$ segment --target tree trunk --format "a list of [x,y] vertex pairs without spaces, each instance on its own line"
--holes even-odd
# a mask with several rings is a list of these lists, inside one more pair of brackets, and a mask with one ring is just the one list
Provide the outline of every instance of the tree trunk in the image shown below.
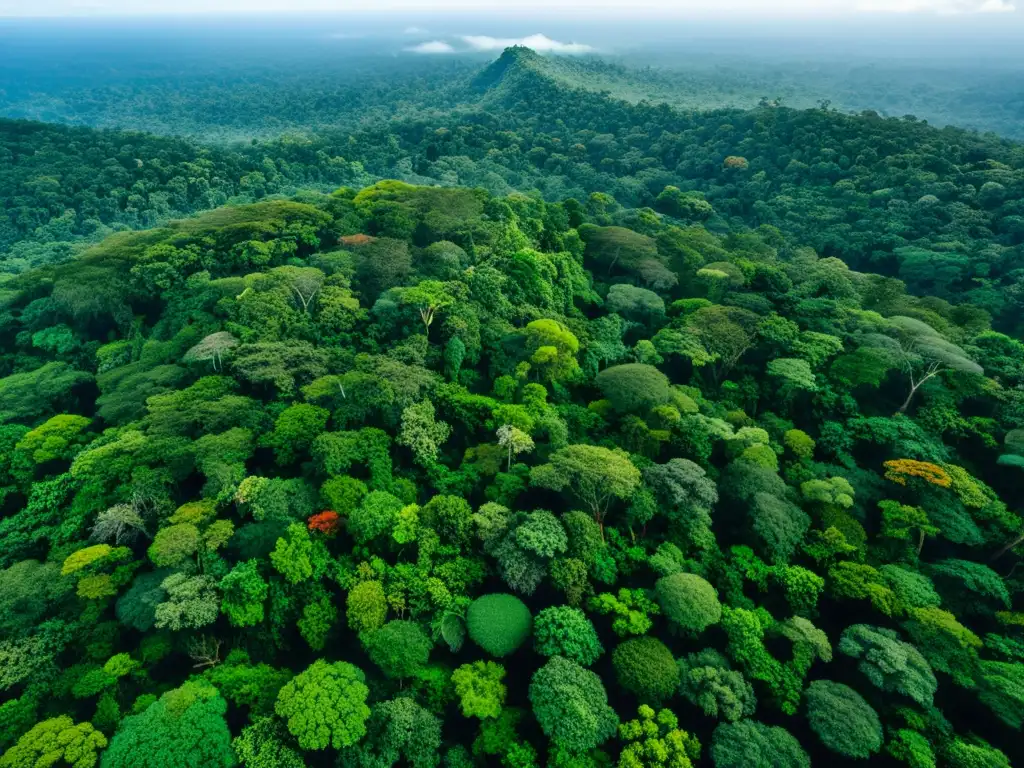
[[990,561],[994,561],[1002,557],[1005,553],[1024,542],[1024,532],[1003,547],[990,558]]
[[899,408],[897,413],[901,414],[906,412],[910,405],[915,394],[917,390],[917,386],[912,386],[907,398],[904,402]]

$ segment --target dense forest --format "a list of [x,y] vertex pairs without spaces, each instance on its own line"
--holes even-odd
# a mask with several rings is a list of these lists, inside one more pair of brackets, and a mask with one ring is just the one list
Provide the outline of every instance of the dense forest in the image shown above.
[[420,184],[481,187],[494,194],[534,191],[550,202],[602,192],[629,206],[658,208],[665,186],[701,194],[714,210],[693,214],[719,233],[741,226],[772,225],[825,256],[839,257],[853,268],[903,279],[911,292],[986,309],[1002,331],[1018,329],[1024,300],[1024,145],[950,128],[939,130],[913,119],[842,114],[830,109],[795,110],[767,101],[752,111],[678,112],[666,105],[634,104],[589,90],[568,88],[551,70],[566,71],[526,49],[512,49],[463,85],[458,109],[388,122],[375,128],[262,141],[233,148],[204,147],[187,140],[0,120],[0,197],[7,221],[0,220],[0,247],[16,246],[0,259],[4,273],[68,257],[109,228],[140,228],[227,202],[252,202],[268,194],[364,185],[385,177]]
[[15,121],[0,122],[0,265],[0,768],[331,767],[757,768],[860,764],[1005,768],[1018,761],[1024,712],[1024,551],[1024,147],[1006,140],[875,115],[791,109],[767,100],[755,109],[689,112],[572,86],[531,50],[513,49],[443,92],[459,106],[365,126],[214,148],[186,139]]

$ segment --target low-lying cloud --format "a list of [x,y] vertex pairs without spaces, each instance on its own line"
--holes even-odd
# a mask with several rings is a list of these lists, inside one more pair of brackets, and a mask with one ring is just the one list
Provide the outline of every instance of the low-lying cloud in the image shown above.
[[518,39],[510,38],[498,38],[487,36],[462,36],[461,40],[473,50],[481,52],[499,51],[512,46],[525,46],[542,53],[580,54],[590,52],[594,50],[591,46],[585,44],[573,42],[568,43],[554,40],[543,34],[537,34]]
[[861,0],[857,7],[858,11],[871,12],[917,13],[936,13],[942,15],[951,15],[985,13],[1007,13],[1016,11],[1014,3],[1009,0]]
[[455,48],[448,43],[440,40],[424,42],[406,49],[408,51],[421,54],[451,54],[456,52]]

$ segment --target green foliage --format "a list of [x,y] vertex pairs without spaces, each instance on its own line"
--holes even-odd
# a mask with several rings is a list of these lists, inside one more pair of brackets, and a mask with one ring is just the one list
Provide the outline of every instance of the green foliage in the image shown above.
[[363,671],[347,662],[330,663],[319,659],[282,687],[276,701],[275,712],[286,721],[288,729],[302,749],[315,750],[330,746],[337,749],[355,744],[367,734],[366,722],[370,715],[370,708],[365,704],[368,692]]
[[591,445],[570,445],[550,455],[550,463],[533,468],[530,479],[534,485],[559,491],[568,489],[591,511],[597,521],[601,522],[613,499],[628,499],[640,483],[640,473],[621,449],[613,450]]
[[[447,749],[447,763],[514,766],[691,765],[703,740],[715,765],[808,765],[796,739],[770,724],[805,707],[813,732],[840,759],[864,759],[883,749],[881,724],[852,689],[824,680],[834,641],[852,666],[841,676],[885,715],[887,756],[911,765],[1006,765],[1006,756],[966,733],[1001,740],[1022,722],[1017,566],[1022,532],[1015,481],[1024,422],[1019,148],[1003,140],[868,114],[761,106],[706,114],[633,101],[677,76],[511,50],[481,74],[470,60],[429,61],[402,87],[363,68],[318,110],[352,109],[359,123],[229,147],[7,121],[0,145],[0,268],[0,378],[0,748],[12,754],[40,718],[88,719],[113,742],[100,761],[114,765],[303,765],[302,750],[336,748],[340,764],[361,768],[441,762],[441,715],[481,718],[473,750]],[[705,714],[681,731],[672,714],[645,709],[622,729],[622,750],[598,750],[616,731],[602,680],[588,665],[643,701],[681,697]],[[428,662],[435,641],[460,654],[467,634],[491,661]],[[368,183],[373,172],[420,182],[395,181],[246,203],[285,190]],[[235,91],[267,94],[261,76],[240,85],[215,99],[226,121],[239,109]],[[373,664],[366,675],[338,659],[357,638]],[[143,101],[177,111],[178,90],[121,102],[127,116]],[[528,681],[537,724],[505,707]],[[595,84],[632,82],[649,86],[613,101]],[[381,98],[405,105],[385,131],[377,122]],[[410,116],[427,92],[434,121],[427,130]],[[605,633],[618,639],[609,665],[599,662]],[[724,653],[679,645],[701,634]],[[291,667],[310,648],[309,668],[293,679]],[[491,593],[496,578],[525,600]],[[175,223],[170,217],[232,203]]]
[[368,635],[365,640],[366,649],[371,661],[379,667],[388,678],[402,679],[409,677],[426,664],[433,644],[429,637],[417,623],[406,620],[392,620]]
[[463,714],[467,717],[477,717],[481,719],[497,717],[500,713],[504,704],[507,688],[502,682],[506,675],[504,667],[492,661],[477,661],[470,664],[463,664],[452,673],[452,680]]
[[268,591],[268,586],[259,573],[258,562],[254,560],[248,560],[237,565],[222,579],[220,585],[223,595],[221,610],[228,618],[232,625],[238,627],[253,626],[262,622],[264,618],[264,604]]
[[653,602],[642,589],[632,590],[622,588],[616,593],[602,593],[591,599],[589,607],[598,614],[615,616],[612,623],[613,631],[620,637],[645,634],[654,625],[649,616],[660,614],[661,611],[657,603]]
[[207,683],[188,682],[180,687],[166,693],[140,713],[125,717],[102,757],[101,768],[127,768],[131,766],[145,766],[149,768],[169,768],[174,765],[194,768],[220,766],[230,768],[236,764],[227,724],[224,718],[228,706],[217,690]]
[[691,703],[702,710],[706,715],[729,722],[734,722],[755,712],[756,700],[753,689],[740,672],[733,670],[725,657],[710,648],[687,656],[678,661],[680,683],[679,692]]
[[102,733],[94,729],[90,722],[75,724],[70,717],[61,716],[38,723],[25,733],[0,759],[0,766],[7,768],[37,768],[41,766],[66,765],[72,768],[91,768],[97,764],[97,752],[107,746],[108,741]]
[[248,768],[304,768],[305,764],[300,754],[287,743],[287,733],[282,723],[270,717],[261,717],[253,720],[252,724],[243,728],[241,734],[231,743],[240,763]]
[[591,666],[604,651],[593,624],[580,609],[567,606],[551,606],[540,611],[533,623],[534,649],[543,656],[562,656],[585,667]]
[[769,726],[752,720],[743,720],[735,723],[722,723],[715,730],[710,751],[715,768],[745,768],[749,766],[778,766],[782,768],[810,768],[810,759],[795,737],[782,727]]
[[687,732],[680,729],[678,719],[670,710],[664,709],[656,712],[649,706],[641,705],[638,710],[638,718],[618,725],[619,737],[626,742],[618,762],[619,768],[670,768],[691,768],[699,756],[701,748],[699,741]]
[[529,696],[534,714],[542,730],[556,746],[577,754],[597,747],[613,735],[618,724],[618,718],[607,702],[607,696],[599,676],[560,656],[555,656],[533,674],[529,689]]
[[838,645],[840,652],[860,660],[859,668],[874,685],[887,691],[894,691],[910,697],[920,705],[930,704],[938,684],[926,660],[914,646],[901,641],[896,631],[860,624],[851,626],[844,630]]
[[704,631],[708,626],[718,623],[722,613],[717,594],[713,586],[704,579],[694,574],[684,573],[678,573],[660,578],[655,585],[655,597],[662,612],[674,627],[684,632],[696,634]]
[[349,628],[359,633],[372,632],[383,626],[386,618],[388,607],[384,590],[382,584],[378,581],[366,581],[355,585],[349,592],[346,601],[346,615]]
[[273,566],[289,583],[298,584],[308,579],[313,575],[315,554],[313,544],[306,526],[299,523],[293,523],[286,529],[286,535],[277,540],[274,551],[270,553],[270,561]]
[[401,763],[416,768],[436,768],[440,761],[441,733],[441,723],[434,715],[409,698],[403,697],[376,704],[366,725],[367,734],[364,742],[358,746],[343,750],[339,758],[339,766],[391,766]]
[[471,640],[491,655],[500,658],[507,656],[520,647],[531,634],[532,619],[529,609],[515,596],[504,594],[492,594],[479,597],[471,603],[466,614],[467,631]]
[[817,680],[809,685],[805,693],[808,721],[811,728],[827,748],[845,757],[868,758],[882,747],[882,727],[877,714],[857,692],[845,685],[826,680]]
[[673,696],[680,683],[680,672],[670,651],[661,641],[651,637],[641,637],[627,640],[617,646],[611,656],[617,680],[622,687],[636,696],[641,702],[657,704]]

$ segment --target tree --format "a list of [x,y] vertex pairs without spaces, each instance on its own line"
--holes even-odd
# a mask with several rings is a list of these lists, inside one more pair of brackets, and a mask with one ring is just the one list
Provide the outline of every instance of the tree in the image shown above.
[[306,527],[300,523],[292,523],[286,530],[286,535],[277,540],[274,551],[270,555],[271,564],[290,584],[298,584],[310,578],[313,574],[314,547]]
[[980,663],[980,673],[978,683],[980,701],[986,706],[1001,720],[1018,731],[1024,723],[1024,670],[1019,662],[1013,663],[986,660]]
[[107,746],[107,738],[87,722],[75,724],[69,716],[59,716],[36,724],[18,739],[17,743],[0,758],[0,768],[40,768],[44,766],[69,766],[73,768],[93,768],[97,763],[97,752]]
[[264,620],[264,605],[268,592],[268,585],[259,573],[258,560],[249,560],[238,564],[221,580],[220,586],[223,593],[221,609],[232,625],[237,627],[256,626]]
[[274,268],[271,274],[284,280],[287,284],[303,312],[308,315],[323,287],[325,276],[321,270],[311,267],[300,267],[288,265]]
[[154,537],[148,551],[151,561],[158,567],[173,567],[179,565],[188,558],[192,557],[198,550],[201,543],[201,535],[198,527],[190,523],[178,523],[160,529]]
[[680,572],[663,577],[655,583],[655,597],[662,611],[674,627],[689,633],[698,634],[711,625],[718,623],[722,615],[722,611],[715,588],[704,579],[694,574]]
[[289,746],[287,732],[280,720],[270,717],[259,717],[253,719],[251,724],[243,728],[240,735],[231,743],[241,764],[249,768],[305,768],[306,764],[297,750]]
[[220,331],[204,337],[202,341],[190,348],[181,359],[186,363],[211,361],[215,372],[223,367],[223,359],[226,354],[239,345],[238,338],[226,331]]
[[275,705],[275,712],[287,722],[288,729],[295,738],[302,749],[315,750],[331,747],[338,749],[355,744],[366,735],[366,721],[371,713],[366,701],[369,690],[365,684],[365,676],[360,669],[346,662],[329,663],[319,659],[282,687]]
[[939,529],[931,524],[927,513],[920,507],[915,507],[904,505],[892,500],[882,500],[878,505],[882,512],[882,535],[899,540],[910,540],[916,531],[916,551],[919,556],[927,536],[933,536],[939,533]]
[[615,409],[623,413],[645,413],[654,407],[668,403],[672,396],[669,378],[655,367],[639,363],[612,366],[600,372],[595,379],[596,384]]
[[715,768],[747,768],[751,766],[771,766],[781,768],[810,768],[812,762],[795,737],[783,728],[765,725],[754,720],[744,720],[734,723],[723,723],[716,728],[712,739],[711,754]]
[[753,689],[740,672],[732,669],[726,657],[711,648],[690,654],[678,661],[680,680],[680,693],[689,701],[709,716],[729,722],[734,722],[754,713],[756,700]]
[[216,689],[206,682],[187,682],[180,687],[166,693],[140,713],[125,717],[102,757],[101,768],[213,768],[217,766],[231,768],[237,763],[231,747],[231,738],[225,718],[227,705]]
[[219,615],[221,599],[218,593],[215,580],[208,575],[190,576],[178,571],[164,579],[160,586],[166,594],[166,600],[155,607],[155,627],[160,628],[168,628],[175,632],[184,629],[196,629],[214,623]]
[[512,595],[502,594],[490,594],[478,598],[471,603],[467,611],[466,618],[467,631],[471,640],[491,655],[500,658],[507,656],[520,647],[531,634],[532,618],[529,610],[522,601]]
[[679,671],[670,651],[661,641],[651,637],[641,637],[627,640],[617,646],[613,653],[612,658],[617,680],[621,686],[635,695],[641,702],[657,704],[671,697],[675,694],[680,682]]
[[612,285],[608,292],[605,303],[608,310],[616,313],[629,320],[642,323],[653,323],[664,317],[665,311],[665,303],[661,296],[650,290],[625,283]]
[[753,345],[758,318],[755,314],[742,308],[714,305],[698,309],[686,318],[686,327],[699,341],[715,362],[712,370],[715,383],[721,381]]
[[511,469],[511,464],[513,456],[517,456],[522,453],[528,453],[533,451],[534,447],[534,441],[529,435],[514,426],[507,424],[498,428],[497,432],[498,444],[502,447],[507,449],[508,458],[507,467],[509,472]]
[[430,329],[439,311],[449,306],[455,302],[455,298],[450,292],[449,288],[446,284],[436,280],[425,280],[412,287],[400,289],[400,300],[402,304],[409,305],[416,308],[425,327],[425,333],[429,336]]
[[579,348],[579,341],[575,335],[563,325],[553,320],[544,319],[531,321],[524,330],[526,350],[531,363],[545,380],[556,381],[571,377],[579,368],[576,358]]
[[983,370],[963,349],[944,338],[939,332],[921,320],[905,316],[896,316],[888,318],[893,339],[890,348],[911,383],[907,397],[899,409],[899,413],[906,412],[919,389],[928,381],[946,370],[982,375]]
[[383,586],[379,581],[372,580],[358,583],[349,591],[346,601],[347,608],[346,613],[349,628],[359,633],[372,632],[383,626],[386,619],[388,606]]
[[441,741],[441,724],[437,717],[410,698],[403,697],[374,704],[367,726],[367,734],[363,743],[343,750],[339,756],[339,767],[344,768],[374,768],[399,764],[408,765],[412,768],[436,768],[440,761]]
[[281,412],[275,422],[274,429],[265,439],[265,443],[274,448],[276,460],[279,465],[287,465],[294,462],[308,451],[314,440],[326,427],[330,414],[328,410],[309,404],[299,403],[290,406]]
[[555,656],[533,674],[529,689],[529,698],[536,718],[542,730],[556,746],[572,753],[580,754],[596,747],[612,736],[618,724],[618,718],[607,702],[607,696],[599,676],[560,656]]
[[115,610],[118,620],[124,625],[145,633],[151,630],[155,624],[157,606],[163,603],[167,594],[161,585],[171,572],[165,568],[157,571],[140,574],[134,580],[131,586],[117,601]]
[[464,716],[483,719],[497,717],[500,713],[504,704],[507,688],[502,682],[506,675],[506,671],[502,665],[489,661],[478,661],[458,667],[451,677]]
[[100,512],[97,516],[92,529],[92,538],[101,542],[108,542],[113,541],[116,546],[131,544],[139,535],[148,536],[146,529],[146,522],[135,504],[116,504]]
[[562,656],[585,667],[591,666],[604,651],[593,625],[583,612],[578,608],[566,606],[553,606],[541,610],[536,617],[533,630],[535,650],[543,656]]
[[856,758],[868,758],[881,748],[883,740],[882,726],[877,714],[857,692],[845,685],[826,680],[816,680],[809,685],[805,693],[808,724],[827,748],[845,757]]
[[767,371],[770,376],[779,380],[780,392],[783,398],[789,398],[799,391],[812,392],[818,390],[814,374],[809,363],[803,359],[791,358],[777,358],[768,362]]
[[678,717],[668,709],[657,711],[646,705],[640,705],[636,719],[622,723],[618,726],[619,737],[626,743],[620,755],[617,768],[692,768],[700,753],[700,744],[697,739],[679,728]]
[[440,447],[451,436],[451,426],[442,421],[435,421],[435,406],[429,401],[424,400],[404,409],[402,413],[402,427],[396,442],[411,449],[418,463],[427,467],[436,462]]
[[617,636],[622,637],[645,634],[654,625],[649,616],[661,613],[659,606],[649,598],[646,591],[642,589],[631,590],[623,587],[616,593],[602,593],[592,598],[589,603],[589,608],[600,615],[614,615],[612,628]]
[[897,692],[907,696],[922,705],[930,705],[938,684],[926,660],[914,646],[901,641],[896,631],[860,624],[845,628],[838,645],[840,652],[860,660],[859,668],[875,686],[889,692]]
[[362,503],[356,508],[350,511],[347,522],[347,530],[359,544],[366,544],[390,532],[397,521],[398,514],[405,505],[399,499],[384,491],[378,491],[371,492],[363,498]]
[[549,463],[535,467],[531,472],[531,482],[535,485],[557,491],[568,490],[588,508],[603,531],[604,518],[613,499],[627,500],[640,484],[641,476],[639,470],[634,466],[625,452],[620,449],[612,450],[603,447],[579,444],[565,447],[552,454]]
[[409,677],[426,664],[433,645],[429,637],[417,623],[406,620],[392,620],[368,635],[365,641],[367,652],[370,658],[384,673],[389,679],[404,679]]

